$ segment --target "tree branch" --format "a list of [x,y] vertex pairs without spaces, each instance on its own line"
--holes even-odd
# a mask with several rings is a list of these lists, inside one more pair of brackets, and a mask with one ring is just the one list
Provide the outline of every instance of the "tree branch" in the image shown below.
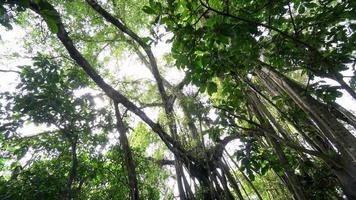
[[15,73],[20,74],[20,71],[12,70],[4,70],[0,69],[0,72],[7,73]]

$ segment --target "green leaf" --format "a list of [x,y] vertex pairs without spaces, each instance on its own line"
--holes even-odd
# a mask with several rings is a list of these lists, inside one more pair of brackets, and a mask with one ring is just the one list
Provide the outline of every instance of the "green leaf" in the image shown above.
[[155,10],[148,6],[145,6],[142,8],[143,12],[144,12],[148,14],[155,14]]
[[198,56],[202,56],[206,53],[202,51],[197,50],[199,51],[195,51],[195,54]]
[[6,9],[2,6],[0,6],[0,16],[4,15],[6,13]]
[[214,82],[208,82],[207,89],[208,94],[210,95],[216,92],[217,90],[217,84]]
[[20,6],[24,7],[28,7],[30,2],[28,1],[30,0],[20,0],[19,3]]
[[299,14],[301,14],[305,13],[305,7],[304,6],[300,6],[300,8],[298,10]]
[[265,165],[265,166],[261,168],[261,175],[265,175],[268,170],[269,170],[269,166],[267,165]]

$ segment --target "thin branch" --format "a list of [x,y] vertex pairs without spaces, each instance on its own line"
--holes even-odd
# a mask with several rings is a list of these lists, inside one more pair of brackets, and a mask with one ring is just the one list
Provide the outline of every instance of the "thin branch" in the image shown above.
[[291,20],[294,30],[296,37],[298,33],[298,32],[294,19],[291,9],[290,3],[288,3],[288,7],[290,18],[291,16]]
[[202,18],[210,11],[210,9],[206,9],[200,16],[196,21],[196,22],[193,23],[193,26],[195,26],[201,19]]
[[12,70],[4,70],[0,69],[0,72],[7,73],[15,73],[20,74],[21,72],[20,71]]

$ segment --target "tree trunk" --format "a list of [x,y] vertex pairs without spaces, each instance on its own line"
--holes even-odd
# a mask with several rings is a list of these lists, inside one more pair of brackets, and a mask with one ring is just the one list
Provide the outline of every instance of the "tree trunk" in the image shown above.
[[[303,129],[300,131],[305,131],[310,132],[316,124],[318,127],[315,131],[320,131],[324,135],[313,134],[315,135],[309,138],[316,144],[319,149],[324,152],[335,152],[335,157],[332,161],[332,158],[328,159],[322,158],[325,162],[332,170],[332,171],[338,179],[345,193],[349,199],[353,199],[355,194],[354,193],[355,184],[356,176],[356,166],[354,158],[355,154],[352,155],[355,146],[346,146],[353,144],[355,139],[351,133],[337,121],[337,111],[334,112],[336,116],[329,112],[325,105],[308,96],[304,98],[298,95],[298,91],[303,94],[301,87],[290,80],[286,81],[287,78],[282,75],[267,68],[263,68],[266,73],[269,73],[269,76],[265,75],[260,76],[266,79],[271,78],[273,82],[285,91],[305,113],[306,112],[315,123],[309,122],[308,118],[300,123],[309,127],[305,129],[302,127],[296,126]],[[352,121],[354,117],[352,114],[340,107],[333,105],[342,115]],[[338,156],[333,147],[329,143],[331,140],[342,155]],[[345,141],[342,135],[346,135],[351,141]],[[325,137],[329,139],[322,139]]]
[[265,75],[263,77],[269,78],[272,80],[292,98],[295,102],[303,111],[309,115],[322,131],[323,134],[336,146],[339,151],[347,154],[355,163],[356,159],[356,138],[338,121],[334,114],[329,112],[326,106],[305,93],[302,87],[276,71],[270,68],[264,67],[263,66],[262,71]]
[[[295,195],[296,199],[301,200],[306,200],[306,197],[304,193],[301,185],[297,177],[291,168],[288,162],[281,146],[277,140],[275,138],[271,137],[269,133],[268,132],[265,136],[267,140],[274,149],[279,159],[285,171],[285,173],[287,180],[290,184],[292,190],[291,192]],[[251,100],[253,110],[258,119],[264,127],[265,129],[270,131],[274,131],[274,129],[267,119],[269,117],[263,112],[267,110],[259,100],[256,94],[255,94],[251,91],[246,92],[248,96]]]
[[70,200],[74,198],[73,184],[75,181],[77,177],[77,169],[78,165],[77,152],[77,147],[78,137],[72,133],[67,133],[69,132],[64,131],[65,137],[69,140],[71,147],[71,152],[70,150],[71,156],[71,167],[68,175],[67,182],[67,183],[62,193],[60,198],[63,200]]
[[135,168],[135,164],[133,159],[132,154],[128,141],[126,134],[127,130],[126,126],[122,120],[120,112],[118,107],[118,103],[114,101],[115,112],[117,123],[117,128],[120,135],[119,139],[124,155],[125,164],[128,174],[128,180],[130,188],[130,195],[132,200],[138,200],[139,198],[139,192],[138,188],[136,172]]

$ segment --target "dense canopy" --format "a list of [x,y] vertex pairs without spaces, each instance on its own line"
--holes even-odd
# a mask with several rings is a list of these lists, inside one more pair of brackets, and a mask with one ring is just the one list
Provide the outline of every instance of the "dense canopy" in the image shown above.
[[0,74],[3,78],[0,82],[0,199],[100,199],[136,199],[277,200],[305,200],[356,199],[356,72],[354,68],[356,61],[356,0],[294,0],[288,1],[254,0],[235,1],[223,0],[0,0]]

